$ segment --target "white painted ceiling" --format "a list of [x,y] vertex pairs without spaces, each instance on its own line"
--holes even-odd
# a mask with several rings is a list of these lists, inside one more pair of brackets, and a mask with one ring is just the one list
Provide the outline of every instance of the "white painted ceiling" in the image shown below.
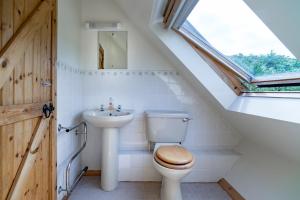
[[[298,124],[286,122],[249,115],[226,111],[225,114],[229,121],[244,137],[271,149],[277,153],[285,156],[293,160],[300,162],[300,125]],[[252,9],[277,36],[289,49],[296,57],[300,58],[300,39],[299,35],[300,31],[300,0],[244,0]],[[160,50],[162,54],[169,58],[173,62],[177,60],[171,52],[156,40],[149,28],[149,26],[154,0],[114,0],[116,3],[132,21],[148,38]],[[203,88],[199,88],[203,94],[209,92]],[[175,62],[174,65],[181,65]]]
[[[248,5],[263,21],[277,36],[288,48],[299,60],[300,58],[300,39],[299,35],[300,31],[300,1],[298,0],[244,0]],[[157,1],[153,0],[114,0],[120,7],[136,25],[145,30],[147,30],[147,27],[150,22],[150,19],[154,4],[154,2],[160,2],[164,0]]]

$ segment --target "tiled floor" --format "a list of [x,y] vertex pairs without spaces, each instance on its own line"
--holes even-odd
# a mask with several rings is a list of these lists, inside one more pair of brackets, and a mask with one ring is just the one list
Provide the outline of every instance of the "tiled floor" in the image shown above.
[[[105,192],[100,189],[100,177],[84,177],[81,181],[77,186],[71,195],[70,200],[160,200],[160,182],[121,182],[116,190],[112,192]],[[182,183],[183,200],[230,200],[230,197],[220,188],[218,184],[214,183]]]

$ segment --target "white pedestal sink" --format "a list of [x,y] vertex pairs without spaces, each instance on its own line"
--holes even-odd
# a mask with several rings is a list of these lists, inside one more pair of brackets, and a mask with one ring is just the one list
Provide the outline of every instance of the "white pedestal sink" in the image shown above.
[[101,185],[102,189],[106,191],[112,191],[117,187],[118,183],[118,161],[119,139],[119,128],[124,126],[130,122],[133,118],[133,110],[112,111],[113,112],[107,111],[101,111],[96,109],[94,110],[90,110],[83,112],[83,116],[85,120],[91,124],[96,127],[102,128],[102,152]]

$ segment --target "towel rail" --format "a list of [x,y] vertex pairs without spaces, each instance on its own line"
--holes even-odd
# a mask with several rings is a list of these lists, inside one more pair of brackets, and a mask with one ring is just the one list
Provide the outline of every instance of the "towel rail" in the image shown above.
[[[73,127],[69,128],[64,127],[60,125],[59,124],[58,129],[59,131],[63,130],[67,133],[69,133],[74,130],[75,130],[75,134],[83,134],[84,136],[84,141],[82,145],[79,150],[75,153],[73,155],[69,161],[65,172],[66,173],[65,180],[65,187],[64,189],[61,185],[59,188],[57,193],[66,192],[66,194],[65,198],[68,198],[75,187],[78,183],[82,177],[86,172],[89,169],[87,168],[89,167],[85,166],[76,177],[72,185],[70,185],[70,174],[71,166],[76,157],[80,154],[85,147],[86,146],[87,138],[87,126],[86,122],[81,122]],[[81,126],[83,126],[83,133],[79,133],[77,129]]]

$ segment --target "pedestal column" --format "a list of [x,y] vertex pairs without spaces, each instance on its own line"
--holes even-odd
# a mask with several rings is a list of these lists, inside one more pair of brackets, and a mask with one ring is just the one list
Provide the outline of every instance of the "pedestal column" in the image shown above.
[[102,158],[101,179],[101,186],[103,190],[107,191],[111,191],[115,189],[118,185],[118,166],[119,160],[118,162],[119,141],[119,129],[117,128],[105,128],[103,129],[102,138]]

